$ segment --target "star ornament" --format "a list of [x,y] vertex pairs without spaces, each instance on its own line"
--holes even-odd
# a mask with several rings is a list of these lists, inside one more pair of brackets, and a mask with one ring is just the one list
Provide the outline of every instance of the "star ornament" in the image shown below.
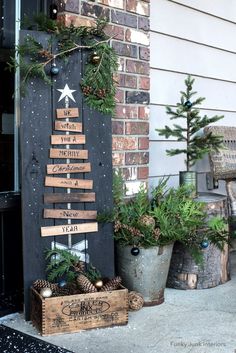
[[68,85],[67,83],[64,88],[65,89],[56,89],[60,92],[61,92],[60,98],[59,98],[58,102],[62,100],[63,98],[67,99],[70,98],[74,103],[75,101],[75,100],[73,96],[73,92],[77,91],[75,90],[71,90]]

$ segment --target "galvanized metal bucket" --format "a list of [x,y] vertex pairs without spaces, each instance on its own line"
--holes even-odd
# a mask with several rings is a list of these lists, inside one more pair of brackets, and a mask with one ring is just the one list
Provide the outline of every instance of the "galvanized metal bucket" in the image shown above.
[[122,278],[122,284],[130,290],[137,291],[143,295],[146,306],[157,305],[163,303],[164,299],[164,291],[166,284],[169,269],[173,246],[172,244],[161,247],[158,246],[145,249],[141,247],[138,256],[133,256],[131,253],[132,246],[128,246],[122,247],[121,245],[117,245],[117,269],[118,273]]
[[180,171],[179,174],[179,185],[187,185],[191,186],[193,191],[192,191],[191,195],[192,197],[196,197],[197,193],[197,173],[194,171]]

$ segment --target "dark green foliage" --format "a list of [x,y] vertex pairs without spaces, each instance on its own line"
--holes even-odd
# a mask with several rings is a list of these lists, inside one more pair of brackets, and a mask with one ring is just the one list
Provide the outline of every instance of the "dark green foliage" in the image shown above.
[[[85,66],[85,71],[81,83],[81,87],[88,105],[93,108],[105,114],[113,114],[115,106],[115,83],[113,77],[118,68],[116,52],[109,46],[110,38],[105,34],[104,29],[107,23],[105,20],[98,20],[95,27],[88,27],[84,26],[78,27],[73,26],[67,27],[48,18],[45,15],[41,14],[34,17],[34,24],[29,25],[25,19],[25,26],[31,29],[36,29],[44,31],[51,34],[45,48],[31,36],[26,36],[24,43],[17,47],[16,50],[20,57],[19,61],[12,57],[8,65],[10,70],[20,68],[22,80],[21,83],[21,88],[24,93],[26,84],[30,78],[35,77],[42,79],[45,83],[50,84],[52,79],[45,73],[49,70],[49,65],[57,59],[64,59],[69,60],[69,56],[76,50],[86,50],[88,60]],[[92,63],[89,58],[94,51],[99,55],[100,59],[98,63]],[[53,44],[57,44],[58,50],[54,52],[51,50],[56,46]]]
[[222,138],[219,136],[215,136],[210,133],[204,135],[199,133],[203,128],[223,118],[223,116],[214,116],[210,118],[205,114],[202,118],[200,115],[200,111],[196,108],[206,99],[201,97],[194,100],[191,98],[197,93],[193,91],[193,84],[195,80],[189,76],[185,79],[186,92],[181,91],[180,101],[175,110],[168,106],[166,107],[166,111],[171,120],[176,119],[184,119],[185,123],[181,126],[177,124],[173,124],[173,129],[167,126],[163,129],[156,129],[161,136],[165,136],[167,139],[173,137],[177,139],[177,141],[186,143],[186,147],[181,149],[173,149],[167,150],[167,155],[172,156],[184,153],[186,156],[185,164],[186,162],[187,171],[200,159],[207,153],[213,150],[218,151],[221,146],[222,148]]
[[67,282],[72,282],[77,276],[77,272],[76,274],[75,268],[80,259],[79,257],[73,254],[69,251],[68,250],[56,249],[50,250],[50,249],[46,251],[46,260],[50,260],[49,261],[46,269],[48,273],[48,281],[52,282],[62,277],[66,277]]
[[85,274],[88,279],[93,283],[102,278],[100,271],[94,267],[94,266],[90,264],[87,269]]
[[53,282],[61,278],[65,278],[69,282],[73,282],[77,277],[79,273],[83,273],[91,282],[94,282],[102,277],[100,271],[98,270],[91,264],[86,267],[84,262],[80,261],[80,257],[72,253],[68,250],[58,249],[57,248],[52,250],[50,249],[46,251],[46,260],[48,260],[48,264],[46,270],[48,273],[48,281]]
[[114,222],[114,237],[120,244],[142,247],[161,246],[178,241],[187,247],[192,255],[196,263],[201,263],[203,253],[200,245],[203,240],[207,239],[221,249],[227,241],[228,233],[225,221],[219,217],[213,217],[207,222],[207,215],[204,203],[194,201],[190,194],[189,186],[183,185],[175,189],[173,188],[167,189],[167,183],[168,179],[162,179],[159,184],[152,192],[153,199],[149,200],[147,190],[142,186],[139,191],[132,199],[126,200],[123,197],[123,190],[121,173],[115,173],[113,185],[114,191],[114,209],[112,214],[102,214],[99,220],[103,222]]

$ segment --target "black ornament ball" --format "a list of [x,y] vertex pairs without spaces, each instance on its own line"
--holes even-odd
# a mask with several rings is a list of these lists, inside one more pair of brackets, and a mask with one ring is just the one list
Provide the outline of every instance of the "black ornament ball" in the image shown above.
[[59,72],[59,68],[55,65],[57,64],[53,64],[50,71],[52,75],[57,75]]
[[133,247],[131,250],[131,254],[134,256],[135,256],[139,255],[140,251],[141,250],[137,247]]
[[94,64],[95,64],[95,65],[99,63],[101,58],[100,57],[95,51],[90,57],[90,61]]
[[200,245],[202,246],[200,247],[204,249],[207,248],[209,246],[209,242],[207,240],[203,240]]
[[186,101],[184,104],[186,108],[187,107],[189,110],[192,106],[192,103],[190,101]]

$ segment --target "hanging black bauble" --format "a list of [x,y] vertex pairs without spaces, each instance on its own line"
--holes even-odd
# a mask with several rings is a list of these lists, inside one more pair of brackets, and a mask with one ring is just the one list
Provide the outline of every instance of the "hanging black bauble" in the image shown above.
[[200,245],[201,247],[201,248],[205,249],[206,248],[209,246],[209,242],[207,240],[203,240]]
[[98,52],[93,52],[90,57],[90,61],[94,64],[96,65],[97,64],[100,62],[101,58],[97,53]]
[[139,255],[140,251],[141,250],[137,247],[133,247],[131,250],[131,254],[134,256],[135,256]]
[[52,64],[51,70],[50,71],[52,75],[57,75],[59,72],[59,68],[55,65],[57,64]]
[[184,104],[184,106],[188,108],[189,109],[192,107],[192,103],[190,101],[186,101]]

